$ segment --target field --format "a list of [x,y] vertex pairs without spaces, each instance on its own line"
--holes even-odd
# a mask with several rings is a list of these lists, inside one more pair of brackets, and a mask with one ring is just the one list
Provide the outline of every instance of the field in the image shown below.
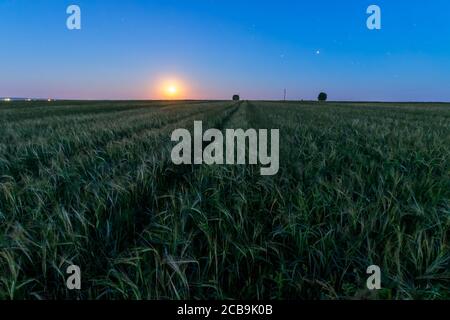
[[[0,299],[412,299],[449,299],[450,269],[450,106],[443,104],[421,104],[187,101],[183,102],[55,102],[0,102]],[[192,129],[194,120],[203,120],[204,128],[280,128],[280,172],[275,176],[261,176],[257,165],[222,166],[177,166],[171,163],[171,132],[178,128]],[[80,265],[82,272],[82,291],[69,291],[66,287],[66,268],[72,264]],[[383,290],[368,292],[366,268],[373,264],[381,266]]]

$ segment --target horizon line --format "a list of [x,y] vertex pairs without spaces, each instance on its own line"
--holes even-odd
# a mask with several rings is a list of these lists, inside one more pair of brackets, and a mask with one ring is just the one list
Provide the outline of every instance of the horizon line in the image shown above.
[[[7,102],[53,102],[57,101],[62,102],[66,101],[89,102],[103,101],[110,102],[135,102],[170,101],[176,102],[191,101],[215,101],[219,102],[226,101],[234,101],[231,99],[216,99],[218,98],[210,99],[80,99],[40,98],[5,97],[0,97],[0,102],[6,103]],[[443,101],[405,100],[348,100],[328,100],[325,102],[331,103],[335,102],[336,103],[450,103],[450,101]],[[318,100],[302,99],[264,99],[242,99],[239,101],[256,101],[279,102],[318,102]]]

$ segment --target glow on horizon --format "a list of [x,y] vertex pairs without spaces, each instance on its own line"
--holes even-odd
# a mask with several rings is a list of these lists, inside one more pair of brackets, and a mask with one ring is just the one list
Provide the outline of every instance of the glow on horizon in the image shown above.
[[167,95],[171,96],[175,96],[177,94],[178,90],[176,86],[174,85],[170,85],[172,86],[167,87],[166,91]]
[[173,77],[171,78],[157,81],[158,85],[152,86],[152,90],[154,93],[152,96],[157,99],[165,99],[172,100],[181,99],[185,99],[188,94],[189,96],[189,91],[183,83],[178,77]]

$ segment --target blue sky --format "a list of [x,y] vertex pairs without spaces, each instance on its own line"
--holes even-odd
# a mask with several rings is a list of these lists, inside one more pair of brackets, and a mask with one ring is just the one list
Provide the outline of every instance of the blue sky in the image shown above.
[[[68,1],[58,0],[0,0],[0,96],[82,99],[143,99],[160,98],[159,86],[167,79],[174,79],[184,89],[181,98],[206,99],[229,99],[234,92],[247,99],[281,99],[286,87],[289,99],[315,99],[319,91],[327,91],[331,100],[450,101],[450,2],[446,0],[414,1],[355,0],[337,1],[323,0],[307,1],[163,0],[135,0],[121,1],[99,0]],[[82,13],[82,30],[71,31],[66,28],[66,8],[72,4],[80,5]],[[380,5],[382,12],[382,30],[369,31],[366,26],[366,8],[372,4]]]

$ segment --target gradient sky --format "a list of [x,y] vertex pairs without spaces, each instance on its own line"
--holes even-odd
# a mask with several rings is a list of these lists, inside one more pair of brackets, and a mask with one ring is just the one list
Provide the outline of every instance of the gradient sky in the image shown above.
[[[450,1],[446,0],[351,0],[279,1],[227,0],[132,0],[122,1],[100,0],[0,0],[0,96],[82,99],[149,99],[161,97],[156,89],[164,79],[175,78],[185,90],[182,98],[201,99],[228,99],[236,92],[246,99],[283,99],[283,89],[287,88],[288,99],[315,99],[319,91],[326,91],[333,100],[450,101]],[[80,5],[82,12],[82,31],[69,31],[66,27],[66,8],[72,4]],[[378,4],[382,10],[382,31],[369,31],[366,26],[366,9],[371,4]]]

